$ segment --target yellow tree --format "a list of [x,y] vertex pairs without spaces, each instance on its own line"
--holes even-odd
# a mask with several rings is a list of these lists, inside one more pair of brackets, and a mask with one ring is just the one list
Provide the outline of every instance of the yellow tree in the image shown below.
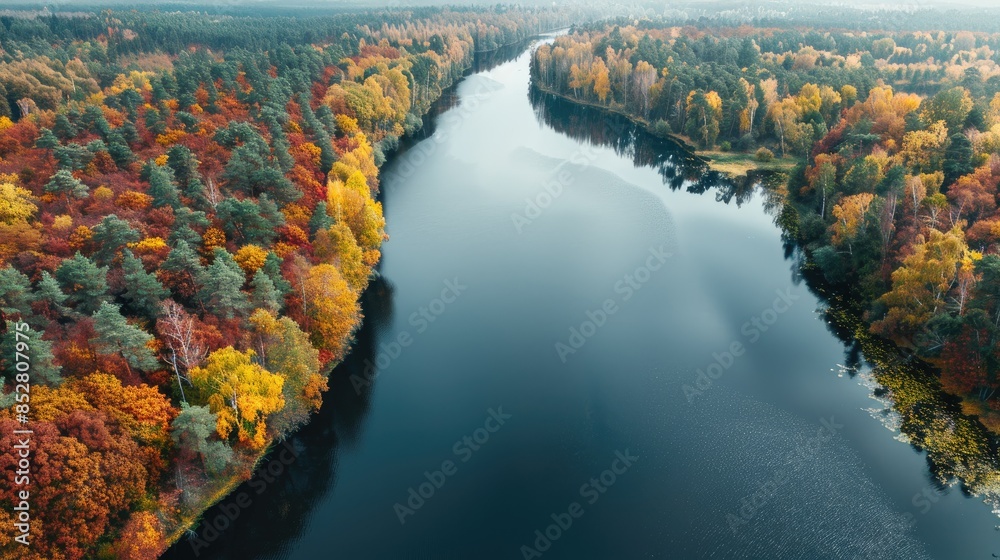
[[834,206],[832,213],[837,221],[832,225],[833,232],[832,241],[835,246],[847,245],[849,253],[853,254],[852,241],[864,224],[866,215],[875,196],[870,193],[861,193],[845,197],[840,203]]
[[360,320],[360,308],[355,294],[336,267],[328,264],[321,264],[309,269],[302,287],[305,311],[309,321],[309,330],[314,346],[332,353],[336,359],[343,358],[342,353],[353,330]]
[[799,132],[798,126],[801,115],[801,108],[794,98],[788,97],[771,105],[768,116],[773,123],[778,133],[783,157],[786,153],[786,139],[793,140],[798,140],[797,135]]
[[309,415],[322,405],[322,393],[328,389],[326,377],[320,374],[321,365],[318,352],[312,345],[307,334],[302,331],[294,321],[286,317],[279,318],[267,310],[259,309],[251,316],[250,321],[255,338],[254,343],[259,349],[265,367],[285,378],[282,389],[285,399],[285,407],[273,416],[270,424],[273,434],[282,435],[307,421]]
[[918,130],[909,132],[905,134],[900,155],[904,164],[918,172],[932,172],[940,167],[944,156],[944,149],[948,131],[944,121],[939,120],[931,125],[927,130]]
[[337,265],[342,275],[349,285],[356,293],[360,293],[367,285],[371,270],[365,263],[363,252],[358,245],[350,228],[343,222],[338,222],[326,230],[321,230],[317,232],[314,243],[314,255],[323,262]]
[[226,440],[235,429],[240,442],[254,449],[262,449],[266,444],[267,416],[281,410],[285,404],[282,392],[283,377],[270,372],[254,362],[255,353],[252,349],[242,353],[231,346],[213,352],[208,356],[205,366],[193,368],[188,375],[195,387],[207,401],[211,411],[217,415],[217,433]]
[[591,75],[588,68],[577,64],[572,64],[570,71],[570,76],[569,87],[573,89],[575,95],[579,96],[581,90],[583,90],[585,94],[591,80]]
[[817,85],[810,83],[806,83],[800,90],[799,94],[796,98],[796,102],[800,108],[801,113],[806,114],[820,111],[822,104],[822,98],[820,93],[820,89]]
[[969,255],[963,231],[957,226],[946,233],[932,228],[926,241],[921,237],[913,248],[913,252],[892,275],[893,288],[881,298],[888,307],[887,315],[871,327],[875,332],[888,336],[905,333],[924,325],[943,308],[949,292],[959,280],[960,266]]
[[35,204],[35,200],[31,192],[26,189],[17,186],[13,182],[9,182],[0,180],[0,222],[10,225],[19,222],[28,220],[37,212],[38,208]]
[[252,275],[265,264],[268,252],[257,245],[249,244],[240,248],[233,257],[237,263],[248,275]]
[[597,58],[592,65],[593,87],[595,93],[601,103],[605,103],[610,92],[611,88],[610,83],[609,71],[602,58]]

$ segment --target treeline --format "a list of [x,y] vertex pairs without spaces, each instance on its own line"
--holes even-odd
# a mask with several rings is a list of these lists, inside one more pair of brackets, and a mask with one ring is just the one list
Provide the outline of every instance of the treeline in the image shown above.
[[636,27],[585,27],[538,50],[533,61],[533,78],[540,87],[572,98],[622,111],[649,124],[654,133],[685,135],[704,149],[721,148],[748,151],[764,146],[774,151],[803,155],[835,124],[842,112],[879,83],[923,94],[933,94],[950,84],[961,85],[986,102],[979,104],[977,114],[982,116],[991,94],[1000,91],[1000,71],[995,54],[1000,47],[1000,35],[978,35],[968,32],[944,33],[868,34],[745,28],[705,30],[692,27],[649,28],[649,23]]
[[987,426],[1000,431],[1000,377],[1000,198],[1000,35],[960,32],[858,33],[741,28],[704,29],[643,27],[585,27],[538,50],[533,61],[533,77],[542,89],[625,113],[658,134],[684,134],[704,149],[771,150],[798,155],[803,162],[789,177],[787,202],[778,219],[791,238],[801,243],[828,281],[856,293],[866,302],[872,331],[891,339],[941,367],[943,387],[963,397],[965,411],[979,415]]
[[[33,431],[32,546],[15,543],[9,530],[0,535],[0,557],[41,559],[154,558],[195,520],[211,499],[250,476],[255,462],[271,443],[289,435],[320,407],[330,369],[344,357],[362,315],[358,300],[379,260],[385,225],[378,197],[379,167],[402,135],[415,131],[432,102],[471,65],[475,51],[522,39],[565,22],[569,11],[488,9],[345,14],[326,18],[222,18],[205,15],[107,12],[78,17],[0,18],[0,307],[8,329],[0,335],[0,368],[5,378],[0,427],[7,443],[16,424],[13,391],[15,348],[31,360],[30,427]],[[0,479],[0,522],[12,527],[15,496],[13,454],[0,458],[8,475]],[[31,327],[27,344],[17,342],[14,326],[22,321]]]

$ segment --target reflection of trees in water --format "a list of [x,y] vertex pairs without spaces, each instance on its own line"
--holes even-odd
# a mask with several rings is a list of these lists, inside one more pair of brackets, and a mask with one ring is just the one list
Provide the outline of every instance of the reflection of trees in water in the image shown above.
[[[391,322],[393,311],[391,285],[382,278],[376,278],[362,297],[362,303],[367,318],[357,333],[352,352],[331,374],[323,405],[319,413],[311,418],[309,423],[289,438],[287,443],[299,453],[290,465],[281,464],[280,455],[283,448],[280,444],[259,465],[254,479],[241,485],[233,493],[203,515],[203,520],[213,520],[223,514],[221,510],[236,507],[236,496],[244,492],[251,498],[252,506],[240,510],[239,517],[206,548],[200,548],[197,559],[232,560],[279,555],[289,542],[299,537],[309,520],[311,512],[335,485],[337,455],[342,444],[350,445],[357,441],[369,411],[373,384],[356,386],[350,381],[353,375],[363,379],[366,360],[374,363],[377,335]],[[162,557],[166,560],[192,559],[196,557],[189,541],[184,537]],[[262,475],[270,469],[278,470],[279,464],[282,470],[268,482]],[[198,537],[204,538],[204,527],[197,529]]]
[[[943,392],[932,368],[891,343],[871,334],[864,318],[865,304],[829,288],[808,260],[806,251],[785,235],[784,254],[790,265],[793,284],[804,282],[812,293],[826,305],[822,315],[827,329],[844,344],[844,369],[853,378],[868,365],[876,382],[882,386],[874,392],[888,407],[882,417],[887,426],[905,434],[917,450],[927,452],[928,474],[937,489],[944,489],[947,481],[960,480],[963,493],[983,495],[989,503],[1000,504],[1000,461],[997,441],[974,418],[964,414],[957,399]],[[653,136],[624,117],[601,109],[577,104],[531,87],[529,98],[539,122],[575,140],[597,146],[609,147],[638,166],[654,168],[673,191],[685,187],[688,192],[703,194],[714,188],[716,200],[741,206],[757,193],[763,195],[763,209],[777,220],[785,201],[785,175],[775,173],[755,174],[733,179],[707,169],[705,164],[676,144]]]
[[612,148],[617,154],[630,160],[638,167],[654,168],[669,188],[674,191],[685,187],[688,192],[702,194],[714,189],[716,199],[727,204],[734,202],[741,207],[759,191],[765,195],[765,208],[771,215],[776,215],[783,199],[780,190],[783,175],[775,173],[754,173],[734,178],[708,168],[705,162],[674,141],[654,136],[622,115],[601,109],[574,103],[531,86],[528,95],[538,121],[558,132],[576,140],[595,146]]
[[527,39],[527,40],[493,50],[476,52],[472,68],[470,70],[471,73],[477,73],[489,71],[500,65],[514,60],[526,52],[533,39]]
[[[457,80],[454,84],[443,91],[441,95],[431,105],[429,110],[422,118],[422,125],[421,129],[401,139],[399,147],[392,156],[403,155],[407,149],[432,136],[436,130],[436,122],[438,117],[449,110],[458,106],[460,102],[460,97],[456,91],[463,80]],[[529,40],[492,51],[476,52],[474,57],[473,66],[465,72],[466,76],[488,71],[502,64],[512,61],[525,52],[530,40]]]

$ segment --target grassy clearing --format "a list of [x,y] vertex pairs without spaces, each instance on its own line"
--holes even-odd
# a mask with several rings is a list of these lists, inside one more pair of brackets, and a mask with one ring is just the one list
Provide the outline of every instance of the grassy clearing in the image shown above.
[[769,162],[762,162],[757,160],[754,153],[746,153],[711,151],[697,151],[696,154],[708,160],[711,169],[734,176],[742,176],[753,170],[774,171],[791,171],[799,162],[798,158],[791,157],[777,157]]

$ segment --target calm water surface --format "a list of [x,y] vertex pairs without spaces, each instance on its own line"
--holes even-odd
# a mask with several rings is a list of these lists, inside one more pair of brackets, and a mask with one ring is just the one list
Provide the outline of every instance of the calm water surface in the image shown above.
[[384,245],[381,275],[364,299],[366,318],[354,354],[335,373],[321,414],[289,443],[299,456],[285,466],[276,457],[263,467],[277,474],[241,487],[252,503],[206,549],[181,541],[167,558],[258,559],[477,559],[541,557],[554,559],[771,558],[987,559],[1000,552],[996,517],[982,501],[932,482],[925,455],[896,440],[861,368],[822,319],[822,304],[796,274],[796,256],[784,248],[766,192],[748,187],[713,188],[716,177],[686,172],[685,155],[608,118],[529,92],[529,52],[465,78],[435,120],[434,135],[410,146],[385,170],[384,203],[391,240]]

